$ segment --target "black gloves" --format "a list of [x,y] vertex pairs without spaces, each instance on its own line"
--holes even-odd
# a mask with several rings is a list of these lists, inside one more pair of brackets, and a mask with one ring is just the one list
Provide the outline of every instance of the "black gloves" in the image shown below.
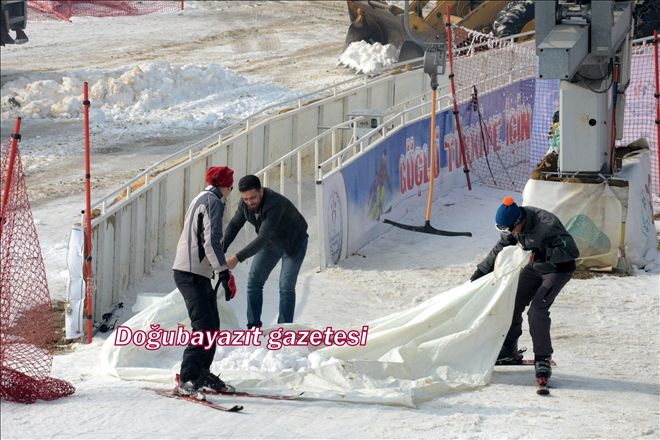
[[486,275],[487,274],[483,272],[478,268],[477,268],[470,278],[471,283],[472,282]]
[[219,273],[219,281],[222,285],[224,289],[225,293],[225,300],[229,301],[235,297],[237,290],[235,280],[233,274],[228,270]]

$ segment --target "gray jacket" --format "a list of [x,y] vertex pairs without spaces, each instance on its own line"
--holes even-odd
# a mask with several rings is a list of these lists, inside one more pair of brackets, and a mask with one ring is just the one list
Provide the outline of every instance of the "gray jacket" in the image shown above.
[[489,273],[493,270],[496,257],[504,247],[517,244],[525,250],[530,250],[534,253],[531,262],[533,268],[541,273],[562,272],[575,270],[575,260],[580,255],[574,240],[557,217],[550,212],[539,208],[526,206],[521,208],[525,213],[526,222],[520,234],[502,234],[500,239],[481,263],[477,267],[482,273]]
[[223,235],[222,230],[225,201],[219,190],[213,186],[209,186],[197,195],[190,204],[186,213],[182,232],[178,242],[173,269],[196,274],[209,278],[213,278],[213,272],[221,272],[228,268],[222,248]]

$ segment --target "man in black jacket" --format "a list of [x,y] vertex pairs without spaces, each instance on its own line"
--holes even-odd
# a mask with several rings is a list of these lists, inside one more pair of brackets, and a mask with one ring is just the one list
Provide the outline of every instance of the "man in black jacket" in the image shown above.
[[473,281],[493,271],[496,257],[505,246],[518,244],[525,250],[532,250],[530,261],[521,271],[517,288],[513,317],[511,325],[498,358],[500,360],[516,362],[523,359],[518,353],[517,342],[522,332],[523,312],[528,305],[529,327],[535,355],[536,377],[549,378],[551,373],[550,360],[553,352],[550,335],[550,308],[557,295],[571,278],[576,268],[575,260],[580,254],[572,237],[566,230],[560,220],[553,214],[545,210],[529,206],[519,207],[511,197],[505,197],[496,214],[496,227],[501,234],[500,239],[483,261],[478,265],[470,280]]
[[263,287],[269,275],[281,258],[282,262],[279,282],[280,298],[278,323],[293,323],[295,307],[295,288],[299,272],[306,253],[308,241],[307,223],[302,215],[289,200],[271,189],[262,187],[259,178],[253,175],[248,175],[241,178],[238,185],[242,199],[235,214],[226,229],[223,245],[223,252],[227,250],[246,221],[254,225],[257,237],[241,250],[227,259],[227,264],[230,270],[240,262],[255,256],[249,272],[247,286],[248,303],[247,312],[247,328],[262,327],[261,317],[263,298]]

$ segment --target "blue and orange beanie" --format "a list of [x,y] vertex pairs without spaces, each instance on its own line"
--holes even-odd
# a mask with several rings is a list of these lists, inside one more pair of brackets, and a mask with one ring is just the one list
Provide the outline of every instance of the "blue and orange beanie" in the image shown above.
[[524,211],[517,205],[511,196],[504,197],[502,205],[497,210],[495,218],[496,225],[511,229],[523,220],[524,216]]

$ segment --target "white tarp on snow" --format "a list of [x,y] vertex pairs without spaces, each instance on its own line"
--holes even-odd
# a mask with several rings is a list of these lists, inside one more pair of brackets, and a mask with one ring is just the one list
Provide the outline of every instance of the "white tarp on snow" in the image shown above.
[[[494,272],[472,283],[468,282],[441,293],[411,309],[370,322],[367,344],[363,347],[332,346],[311,352],[307,347],[290,347],[277,351],[267,350],[263,347],[218,347],[212,371],[221,373],[223,379],[242,389],[290,393],[304,391],[306,397],[357,402],[382,403],[413,406],[418,402],[452,391],[483,386],[489,382],[494,364],[511,319],[519,270],[528,260],[528,254],[517,247],[508,247],[499,254]],[[151,351],[132,345],[114,346],[114,333],[105,343],[101,354],[103,366],[108,373],[123,379],[163,381],[170,383],[179,368],[183,347],[165,347]],[[151,324],[159,324],[161,328],[175,329],[179,322],[189,324],[182,296],[176,290],[161,301],[144,310],[124,324],[132,329],[149,331]],[[236,320],[227,309],[220,306],[222,329],[235,329]]]

